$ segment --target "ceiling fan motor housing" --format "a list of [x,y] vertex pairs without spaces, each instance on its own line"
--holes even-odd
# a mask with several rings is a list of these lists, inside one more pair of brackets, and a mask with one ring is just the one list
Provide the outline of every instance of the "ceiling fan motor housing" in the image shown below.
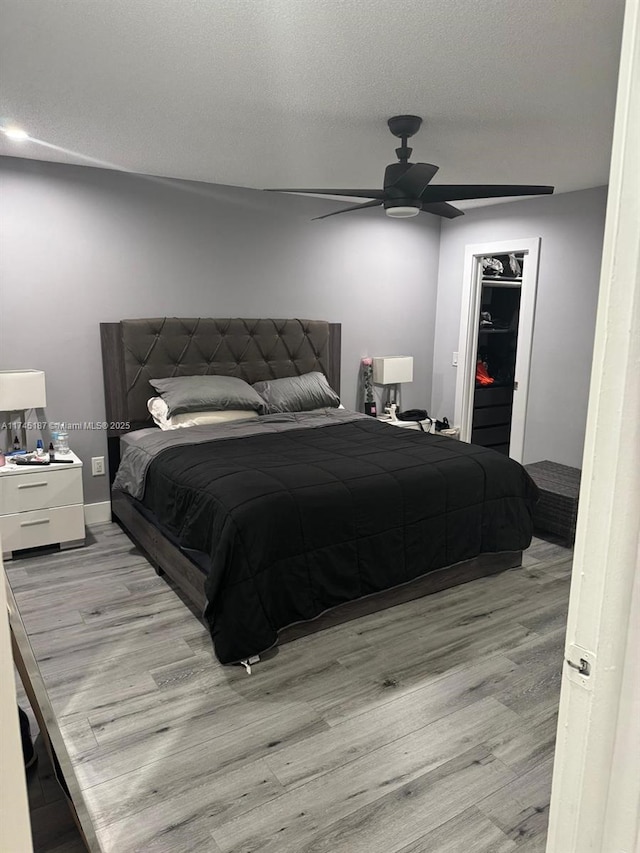
[[400,198],[406,196],[406,192],[394,187],[398,180],[411,168],[411,164],[403,162],[389,164],[385,170],[384,181],[383,185],[385,194],[390,198]]

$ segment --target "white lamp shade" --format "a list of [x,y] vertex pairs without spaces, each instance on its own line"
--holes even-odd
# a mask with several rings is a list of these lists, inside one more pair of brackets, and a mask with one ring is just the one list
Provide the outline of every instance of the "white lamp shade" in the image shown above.
[[45,374],[42,370],[28,369],[22,370],[12,370],[0,371],[0,411],[7,412],[41,408],[46,408]]
[[407,356],[394,356],[392,357],[373,357],[373,379],[374,383],[384,385],[405,383],[413,381],[413,357]]

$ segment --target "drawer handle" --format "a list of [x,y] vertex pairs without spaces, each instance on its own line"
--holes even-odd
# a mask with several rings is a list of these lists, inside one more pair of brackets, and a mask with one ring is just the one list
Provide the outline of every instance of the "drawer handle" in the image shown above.
[[42,524],[46,524],[50,522],[50,518],[45,518],[47,519],[33,520],[19,523],[21,527],[25,527],[34,526]]
[[38,487],[47,486],[48,485],[47,481],[38,481],[40,482],[35,482],[20,484],[18,485],[18,489],[26,489]]

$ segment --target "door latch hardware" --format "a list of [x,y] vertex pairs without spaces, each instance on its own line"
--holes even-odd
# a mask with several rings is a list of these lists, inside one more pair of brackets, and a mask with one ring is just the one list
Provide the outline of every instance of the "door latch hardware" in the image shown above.
[[565,659],[570,668],[565,671],[566,678],[585,690],[593,690],[594,679],[590,677],[594,674],[597,660],[595,653],[576,643],[570,643],[565,648]]
[[589,677],[591,673],[591,666],[589,662],[581,657],[578,665],[567,658],[566,662],[569,666],[576,670],[582,675],[586,677]]

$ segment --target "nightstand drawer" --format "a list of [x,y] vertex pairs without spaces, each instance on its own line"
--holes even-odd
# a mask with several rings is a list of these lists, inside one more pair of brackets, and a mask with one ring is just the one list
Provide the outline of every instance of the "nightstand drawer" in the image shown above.
[[6,552],[81,539],[85,537],[83,504],[68,506],[0,516],[0,534],[3,552]]
[[82,478],[81,467],[69,466],[69,469],[35,470],[28,470],[18,476],[8,476],[0,478],[0,514],[10,514],[52,507],[62,507],[83,502]]

